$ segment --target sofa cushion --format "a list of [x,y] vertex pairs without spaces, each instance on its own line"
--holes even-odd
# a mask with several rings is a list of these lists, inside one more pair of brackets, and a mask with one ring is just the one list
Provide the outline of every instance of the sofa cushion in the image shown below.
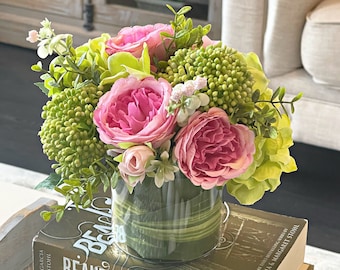
[[268,17],[264,42],[263,63],[266,74],[270,77],[284,74],[302,66],[300,54],[301,37],[305,22],[305,18],[307,13],[320,3],[321,0],[306,0],[302,1],[282,0],[268,0]]
[[303,65],[306,70],[313,78],[316,83],[323,84],[340,90],[340,8],[340,0],[325,0],[319,4],[316,8],[307,15],[301,42],[301,56]]
[[304,93],[302,98],[295,106],[295,112],[292,116],[292,121],[293,137],[295,141],[332,149],[340,151],[340,142],[339,138],[340,128],[340,91],[328,87],[324,85],[320,85],[315,83],[310,75],[302,68],[280,76],[270,78],[270,86],[273,90],[280,86],[285,86],[287,91],[285,97],[288,101],[300,92]]
[[221,38],[224,43],[230,47],[232,47],[242,52],[246,52],[254,51],[262,60],[263,40],[265,29],[265,24],[267,16],[266,13],[266,4],[267,0],[240,0],[236,1],[223,1],[222,4],[222,29]]

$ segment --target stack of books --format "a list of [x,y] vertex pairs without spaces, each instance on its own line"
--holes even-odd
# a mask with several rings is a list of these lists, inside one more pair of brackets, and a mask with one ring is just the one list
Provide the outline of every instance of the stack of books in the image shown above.
[[199,259],[183,264],[157,264],[142,260],[123,251],[117,243],[119,236],[112,233],[111,224],[111,197],[105,196],[95,198],[90,208],[76,210],[72,205],[68,208],[60,222],[51,221],[41,230],[33,240],[33,259],[34,269],[93,270],[116,269],[147,269],[212,270],[272,270],[276,269],[285,270],[311,270],[314,266],[304,263],[304,257],[307,238],[307,231],[308,223],[305,219],[286,216],[267,212],[233,204],[229,204],[230,214],[226,222],[221,224],[222,234],[219,246],[209,254]]

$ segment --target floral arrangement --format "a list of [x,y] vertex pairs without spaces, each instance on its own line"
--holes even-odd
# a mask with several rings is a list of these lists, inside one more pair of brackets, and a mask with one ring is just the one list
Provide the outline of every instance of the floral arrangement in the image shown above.
[[44,153],[56,163],[51,166],[55,170],[39,187],[51,186],[66,197],[66,204],[53,207],[53,211],[41,213],[47,221],[54,213],[59,220],[67,204],[72,201],[77,206],[87,207],[100,186],[114,188],[119,181],[124,181],[131,193],[136,185],[143,184],[144,176],[153,177],[157,187],[161,187],[165,182],[173,181],[177,172],[184,174],[193,185],[208,189],[215,187],[224,187],[243,204],[252,204],[261,198],[266,191],[274,191],[279,185],[282,172],[291,172],[297,169],[294,158],[290,156],[289,147],[293,144],[287,105],[294,111],[294,102],[301,98],[301,93],[289,102],[284,99],[285,89],[281,87],[274,91],[268,88],[268,82],[257,56],[253,53],[244,54],[208,38],[210,25],[194,27],[192,20],[184,16],[191,8],[187,6],[176,11],[169,5],[169,9],[174,15],[174,20],[167,24],[125,27],[114,38],[105,33],[78,47],[73,47],[71,34],[56,34],[47,19],[41,22],[42,26],[39,31],[31,30],[27,39],[30,43],[39,41],[37,52],[41,59],[53,55],[47,70],[40,60],[31,70],[42,73],[42,82],[35,83],[50,99],[42,109],[43,124],[39,133]]

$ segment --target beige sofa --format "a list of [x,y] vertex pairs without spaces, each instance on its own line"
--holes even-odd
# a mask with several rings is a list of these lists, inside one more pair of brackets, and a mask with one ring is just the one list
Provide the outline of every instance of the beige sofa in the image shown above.
[[260,56],[264,69],[270,80],[270,88],[275,89],[279,86],[286,86],[287,95],[293,96],[302,91],[304,95],[303,99],[297,104],[292,123],[295,141],[332,149],[340,150],[340,4],[340,0],[299,0],[295,1],[287,0],[223,0],[222,17],[222,42],[243,52],[254,51]]

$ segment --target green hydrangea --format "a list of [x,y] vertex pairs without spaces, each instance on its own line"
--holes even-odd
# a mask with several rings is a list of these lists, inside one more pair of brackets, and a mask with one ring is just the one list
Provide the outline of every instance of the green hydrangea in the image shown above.
[[[228,193],[235,197],[241,204],[250,205],[261,199],[266,191],[270,191],[273,192],[280,184],[280,179],[282,172],[288,173],[298,170],[294,159],[290,154],[289,148],[293,145],[292,134],[292,130],[290,126],[290,118],[285,114],[279,115],[279,112],[276,112],[276,122],[272,125],[277,129],[277,134],[276,138],[265,137],[260,135],[256,136],[255,141],[256,151],[252,165],[239,177],[227,181],[226,185]],[[271,97],[272,91],[268,89],[262,94],[261,98]]]

